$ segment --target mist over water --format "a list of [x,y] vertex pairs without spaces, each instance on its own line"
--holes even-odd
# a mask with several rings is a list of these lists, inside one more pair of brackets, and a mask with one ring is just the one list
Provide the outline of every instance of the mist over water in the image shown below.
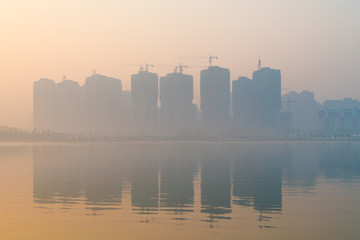
[[[357,226],[357,220],[360,215],[359,195],[360,191],[360,160],[359,144],[354,142],[322,143],[318,142],[298,143],[261,142],[221,143],[129,143],[6,145],[0,145],[0,192],[4,196],[0,201],[3,211],[1,236],[43,238],[51,236],[55,230],[58,238],[76,239],[101,235],[103,239],[135,238],[166,239],[171,236],[176,239],[220,239],[248,238],[261,239],[265,236],[269,239],[284,239],[290,237],[294,239],[357,239],[360,233]],[[14,225],[21,231],[14,231]],[[44,232],[37,229],[49,229]],[[29,221],[31,228],[26,227]]]
[[360,56],[359,0],[313,0],[309,1],[255,0],[248,1],[158,0],[75,0],[50,1],[42,0],[0,0],[0,7],[0,197],[0,239],[73,240],[151,239],[162,240],[259,239],[360,240],[360,113],[358,60]]

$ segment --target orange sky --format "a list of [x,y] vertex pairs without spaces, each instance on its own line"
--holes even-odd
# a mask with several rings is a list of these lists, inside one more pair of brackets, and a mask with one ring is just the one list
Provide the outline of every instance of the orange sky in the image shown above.
[[[130,75],[139,69],[134,66],[122,66],[114,63],[142,63],[146,61],[153,64],[178,64],[177,56],[207,56],[210,52],[220,57],[214,62],[221,66],[230,68],[232,80],[243,74],[250,77],[257,64],[257,60],[261,55],[264,65],[281,69],[283,87],[298,91],[305,89],[312,90],[319,101],[329,98],[339,98],[348,97],[359,98],[360,78],[357,70],[360,56],[360,31],[358,26],[360,6],[359,0],[307,0],[299,1],[273,0],[225,0],[221,1],[209,0],[185,0],[181,1],[165,0],[120,0],[78,0],[48,1],[44,0],[1,0],[0,5],[0,109],[0,125],[4,125],[28,128],[32,128],[32,83],[43,76],[60,82],[63,75],[82,84],[94,69],[99,73],[122,79],[124,89],[130,89]],[[185,72],[194,75],[195,85],[195,102],[199,101],[199,68],[190,68]],[[207,59],[188,60],[184,59],[183,63],[192,66],[206,66]],[[159,67],[151,69],[161,76],[174,69]]]

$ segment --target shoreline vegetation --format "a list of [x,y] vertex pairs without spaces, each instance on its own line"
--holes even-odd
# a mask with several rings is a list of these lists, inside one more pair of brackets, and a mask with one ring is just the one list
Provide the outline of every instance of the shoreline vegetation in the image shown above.
[[277,132],[276,134],[264,136],[257,135],[249,136],[239,136],[227,134],[223,132],[217,135],[193,135],[181,134],[173,136],[114,136],[110,137],[102,136],[98,136],[91,134],[70,134],[48,131],[50,130],[40,130],[34,129],[30,131],[22,129],[7,127],[0,127],[0,142],[224,142],[263,141],[360,141],[360,135],[352,133],[324,133],[320,132],[306,133],[300,133],[295,131],[287,132]]

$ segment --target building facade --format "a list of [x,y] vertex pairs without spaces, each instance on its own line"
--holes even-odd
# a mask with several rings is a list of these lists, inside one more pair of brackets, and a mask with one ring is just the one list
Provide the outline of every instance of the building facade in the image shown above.
[[327,132],[340,133],[358,133],[360,130],[360,102],[357,100],[349,98],[345,98],[342,100],[328,100],[324,102],[323,107],[319,112],[319,119],[320,129]]
[[161,115],[161,127],[165,134],[179,134],[180,131],[184,131],[188,132],[192,130],[196,125],[196,107],[193,103],[193,78],[191,75],[187,75],[180,72],[174,72],[160,78],[160,93]]
[[114,78],[98,74],[94,74],[86,79],[84,87],[85,100],[86,104],[85,112],[86,120],[86,128],[88,131],[98,135],[117,135],[121,133],[122,121],[121,117],[122,109],[121,101],[122,99],[122,87],[121,80]]
[[226,126],[229,122],[230,106],[230,70],[216,66],[209,66],[206,70],[202,70],[200,74],[200,90],[201,106],[200,104],[201,112],[202,123],[205,127],[218,128],[222,128]]
[[42,78],[38,81],[34,82],[33,89],[33,120],[34,128],[38,129],[47,130],[54,130],[56,127],[56,84],[53,80]]
[[258,96],[257,113],[260,125],[265,130],[270,130],[277,129],[279,124],[281,105],[281,75],[280,70],[264,67],[266,68],[261,68],[253,73],[253,81],[255,81],[257,96]]
[[135,129],[139,134],[152,135],[156,134],[157,130],[158,116],[158,75],[147,71],[139,71],[138,73],[131,76],[131,94],[134,125]]
[[258,99],[256,82],[246,77],[240,77],[232,82],[232,102],[233,114],[235,125],[238,128],[251,130],[257,128],[259,124],[258,119],[257,111]]
[[314,93],[307,91],[302,91],[300,94],[294,91],[290,91],[290,92],[282,96],[282,112],[288,112],[292,114],[292,126],[294,130],[302,131],[302,132],[318,130],[319,128],[319,124],[318,113],[321,108],[321,104],[315,100]]

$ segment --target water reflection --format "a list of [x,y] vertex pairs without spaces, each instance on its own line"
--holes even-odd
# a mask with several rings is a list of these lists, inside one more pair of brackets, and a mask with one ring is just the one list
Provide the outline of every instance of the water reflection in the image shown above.
[[[169,214],[174,221],[186,221],[192,218],[204,222],[209,222],[211,227],[215,222],[226,221],[238,218],[233,209],[251,209],[259,214],[257,220],[260,228],[273,228],[272,219],[280,217],[283,210],[283,195],[311,194],[318,180],[322,178],[345,179],[359,178],[360,168],[360,147],[354,143],[197,143],[123,143],[119,144],[70,145],[64,146],[38,146],[33,148],[34,164],[34,178],[33,191],[34,201],[37,206],[56,208],[69,211],[81,204],[86,205],[87,214],[110,214],[110,211],[120,211],[128,209],[134,214],[151,214],[155,218],[162,214]],[[149,218],[145,218],[143,222],[149,222]]]
[[230,216],[226,216],[231,212],[231,185],[230,162],[229,150],[227,151],[226,145],[221,144],[217,145],[210,145],[202,147],[201,156],[201,204],[202,206],[201,213],[208,213],[211,223],[214,219],[221,218],[230,219]]
[[282,205],[282,175],[281,162],[289,158],[284,148],[274,148],[274,146],[264,146],[260,148],[253,146],[249,146],[245,149],[239,149],[237,155],[234,155],[233,166],[233,196],[237,198],[233,200],[235,205],[236,204],[247,206],[253,206],[255,210],[260,212],[269,211],[281,211]]
[[194,177],[198,170],[197,158],[195,149],[188,145],[179,145],[181,146],[168,145],[165,150],[161,152],[161,163],[159,175],[161,176],[160,187],[161,185],[161,195],[160,207],[164,210],[180,214],[193,211],[194,197],[194,187],[193,185]]
[[149,155],[144,155],[144,153],[140,151],[139,157],[133,159],[133,164],[136,165],[130,169],[132,169],[131,194],[131,201],[133,209],[143,214],[148,213],[148,214],[152,213],[158,209],[159,201],[158,166],[158,160]]

